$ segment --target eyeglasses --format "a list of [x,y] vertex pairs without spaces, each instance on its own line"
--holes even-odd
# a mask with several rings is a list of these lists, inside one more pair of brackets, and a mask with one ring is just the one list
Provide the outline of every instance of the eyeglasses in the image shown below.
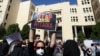
[[36,49],[44,49],[44,47],[36,47]]

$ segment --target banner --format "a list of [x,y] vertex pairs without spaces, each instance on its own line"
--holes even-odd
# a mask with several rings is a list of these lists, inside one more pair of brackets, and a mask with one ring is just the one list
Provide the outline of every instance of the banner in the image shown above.
[[9,44],[13,43],[12,42],[17,40],[22,41],[22,38],[20,33],[15,33],[13,34],[12,34],[8,36],[6,36],[6,39],[8,43]]
[[34,13],[32,18],[32,22],[31,26],[34,30],[34,28],[37,29],[52,30],[55,30],[56,28],[55,29],[56,21],[56,15],[53,14],[49,12],[40,12],[42,13],[37,12],[39,13]]

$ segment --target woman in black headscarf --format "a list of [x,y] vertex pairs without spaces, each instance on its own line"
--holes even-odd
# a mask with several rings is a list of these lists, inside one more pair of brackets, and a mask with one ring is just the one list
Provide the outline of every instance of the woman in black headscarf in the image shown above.
[[64,47],[63,56],[80,56],[80,52],[78,46],[78,44],[73,40],[68,40],[64,43]]

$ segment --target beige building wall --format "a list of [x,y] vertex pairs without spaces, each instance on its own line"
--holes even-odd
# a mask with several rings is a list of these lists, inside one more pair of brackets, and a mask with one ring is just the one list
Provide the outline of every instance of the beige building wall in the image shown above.
[[5,2],[1,5],[5,8],[3,8],[2,7],[2,11],[4,9],[4,13],[1,15],[3,15],[2,18],[3,22],[0,23],[4,23],[3,24],[5,27],[6,28],[11,24],[15,23],[17,18],[18,11],[20,2],[22,1],[20,0],[2,0]]
[[1,0],[0,3],[0,25],[3,21],[5,16],[6,10],[8,6],[9,0]]
[[18,13],[17,19],[16,23],[18,23],[21,30],[22,30],[23,26],[30,20],[31,20],[32,15],[33,11],[34,13],[35,7],[32,3],[31,1],[27,1],[20,3],[20,5]]
[[[93,11],[93,6],[91,6],[92,2],[91,4],[92,0],[89,0],[89,4],[87,4],[83,3],[87,0],[77,0],[77,4],[73,5],[72,4],[71,6],[69,2],[63,2],[54,4],[46,5],[40,5],[35,7],[34,3],[33,5],[31,1],[27,1],[21,2],[21,0],[13,0],[11,1],[13,2],[8,2],[12,0],[4,0],[3,1],[3,3],[0,3],[1,8],[0,11],[3,11],[1,12],[0,13],[0,23],[4,22],[3,23],[3,24],[6,28],[7,27],[11,24],[16,23],[18,23],[21,30],[23,26],[30,20],[31,20],[32,14],[34,11],[35,9],[35,12],[40,12],[49,11],[55,13],[57,18],[57,20],[58,24],[59,22],[58,27],[61,27],[62,29],[62,36],[63,40],[66,40],[76,38],[77,40],[77,34],[78,36],[77,29],[76,30],[77,26],[81,26],[83,34],[85,32],[84,29],[85,26],[91,26],[96,24],[95,21],[95,19]],[[41,39],[43,40],[45,31],[46,30],[36,29],[36,34],[40,34]],[[74,27],[75,35],[75,37],[73,33],[72,27]],[[10,9],[7,8],[11,7],[10,8]],[[8,13],[8,17],[7,15]],[[88,17],[89,15],[89,19]]]
[[6,22],[6,26],[7,28],[10,24],[14,24],[16,22],[18,13],[19,7],[19,3],[20,5],[21,0],[12,0],[12,4],[9,5],[10,7],[8,14],[8,18]]

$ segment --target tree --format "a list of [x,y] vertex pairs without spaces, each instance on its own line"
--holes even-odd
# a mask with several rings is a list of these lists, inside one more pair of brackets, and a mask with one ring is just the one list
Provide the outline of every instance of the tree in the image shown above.
[[23,38],[24,39],[28,39],[29,33],[29,29],[30,29],[28,25],[26,23],[23,27],[22,32],[21,30],[21,34]]
[[13,24],[9,25],[9,26],[7,30],[7,35],[12,34],[16,32],[20,32],[20,30],[18,24]]
[[5,37],[6,32],[5,28],[2,26],[0,26],[0,39],[3,39],[4,35]]
[[78,42],[82,43],[85,38],[86,38],[82,31],[79,31],[78,36]]
[[100,41],[100,22],[97,23],[97,24],[92,27],[92,32],[90,38],[93,39],[99,39]]

